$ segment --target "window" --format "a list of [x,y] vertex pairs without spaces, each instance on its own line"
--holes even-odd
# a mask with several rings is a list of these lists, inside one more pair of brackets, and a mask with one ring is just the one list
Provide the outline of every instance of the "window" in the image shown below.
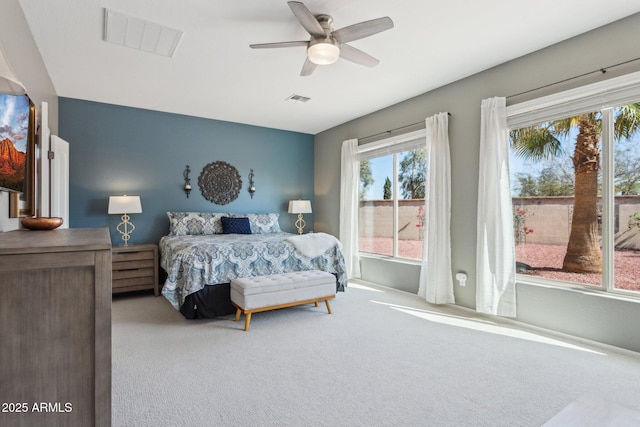
[[425,134],[423,130],[361,146],[359,151],[360,163],[359,214],[359,251],[386,256],[422,260],[424,227],[425,181],[427,163],[425,144]]
[[508,108],[508,119],[510,130],[510,165],[517,272],[523,277],[548,283],[569,284],[640,295],[640,150],[640,75],[632,75],[560,94]]

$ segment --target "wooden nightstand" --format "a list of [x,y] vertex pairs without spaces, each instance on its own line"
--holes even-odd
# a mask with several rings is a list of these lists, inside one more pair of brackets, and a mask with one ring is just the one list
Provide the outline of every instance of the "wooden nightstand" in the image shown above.
[[116,293],[148,289],[154,289],[155,296],[159,296],[158,269],[158,249],[156,244],[135,244],[137,245],[117,246],[112,246],[112,293]]

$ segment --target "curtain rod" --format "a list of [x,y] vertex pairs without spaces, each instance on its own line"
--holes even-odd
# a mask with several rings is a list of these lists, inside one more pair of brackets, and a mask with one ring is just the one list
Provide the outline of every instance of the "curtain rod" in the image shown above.
[[[358,142],[363,140],[368,139],[387,134],[390,134],[398,131],[404,129],[425,123],[424,119],[423,121],[418,122],[402,126],[389,130],[384,131],[364,137],[360,138],[358,138]],[[452,114],[448,112],[447,113],[448,116],[452,116]]]
[[632,62],[640,60],[640,58],[635,58],[630,60],[629,60],[591,71],[578,75],[571,77],[555,82],[544,85],[539,87],[515,94],[507,96],[507,99],[523,95],[543,89],[573,80],[593,74],[599,73],[604,74],[610,69],[620,66],[625,65]]

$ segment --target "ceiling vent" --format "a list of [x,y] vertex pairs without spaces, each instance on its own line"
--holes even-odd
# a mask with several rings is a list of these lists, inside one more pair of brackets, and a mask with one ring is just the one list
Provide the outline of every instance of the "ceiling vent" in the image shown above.
[[284,100],[297,103],[304,103],[308,102],[311,98],[299,95],[293,94],[287,98]]
[[111,43],[168,57],[172,57],[183,33],[182,31],[170,28],[157,24],[142,20],[105,9],[104,18],[104,40]]

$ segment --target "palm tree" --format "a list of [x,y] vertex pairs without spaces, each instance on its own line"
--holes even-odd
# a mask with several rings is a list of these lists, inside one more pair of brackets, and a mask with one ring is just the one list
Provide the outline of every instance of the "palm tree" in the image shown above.
[[[602,130],[601,112],[591,112],[574,117],[543,123],[539,125],[510,131],[512,148],[517,156],[533,161],[551,158],[562,153],[562,146],[559,138],[566,137],[574,127],[578,128],[572,159],[575,180],[574,205],[570,234],[565,257],[563,263],[563,270],[578,273],[600,273],[602,269],[602,258],[598,233],[597,201],[598,191],[598,175],[600,168],[600,151],[599,142]],[[629,138],[640,129],[640,102],[615,108],[614,139]]]

